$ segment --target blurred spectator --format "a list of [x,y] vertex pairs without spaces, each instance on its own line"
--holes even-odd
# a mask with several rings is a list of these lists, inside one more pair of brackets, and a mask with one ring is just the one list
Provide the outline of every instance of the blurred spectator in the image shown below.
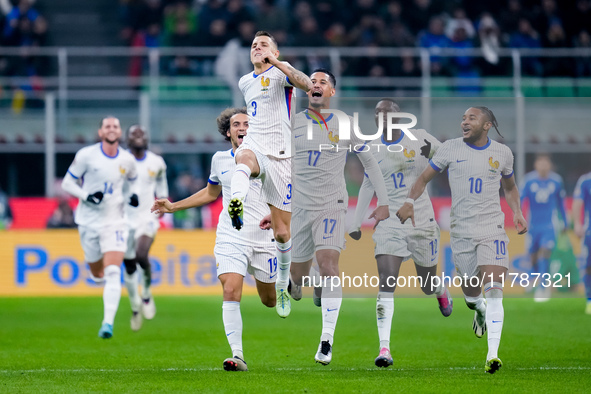
[[50,218],[47,223],[46,227],[51,229],[66,228],[75,228],[76,226],[74,219],[74,213],[68,202],[68,197],[60,197],[58,200],[58,205]]
[[13,219],[11,210],[9,205],[8,196],[3,192],[0,187],[0,230],[5,229],[9,229]]
[[521,0],[507,0],[507,7],[502,10],[499,16],[499,21],[500,29],[504,35],[503,40],[504,42],[508,42],[511,35],[519,29],[519,22],[522,18],[526,18],[527,16],[525,12],[522,8]]
[[393,75],[397,77],[417,77],[421,76],[421,71],[416,59],[412,53],[403,53],[401,59],[394,59]]
[[385,22],[379,17],[368,12],[361,18],[360,23],[351,30],[350,35],[351,44],[357,46],[366,46],[379,44],[385,34]]
[[325,34],[325,37],[329,45],[333,47],[342,46],[346,46],[349,42],[345,27],[343,23],[339,22],[335,22],[328,28]]
[[[544,76],[573,76],[574,71],[571,59],[564,57],[551,57],[544,60]],[[559,20],[554,20],[551,24],[546,34],[544,41],[544,46],[548,48],[559,48],[568,47],[570,43],[568,43],[563,27]]]
[[562,16],[558,8],[555,0],[541,0],[541,8],[537,9],[533,16],[532,23],[533,27],[539,32],[547,32],[550,28],[552,24],[554,24],[557,19],[560,24],[562,20]]
[[431,49],[432,54],[431,59],[431,72],[435,75],[441,75],[446,72],[445,68],[448,62],[446,58],[442,58],[436,55],[440,49],[451,47],[451,42],[448,37],[444,33],[444,23],[441,17],[433,17],[429,22],[429,30],[421,35],[419,42],[420,47]]
[[255,21],[257,26],[257,30],[265,30],[273,33],[280,30],[288,29],[290,25],[290,19],[285,10],[276,6],[273,0],[253,0],[253,2],[256,6],[257,10],[255,14]]
[[569,23],[564,26],[568,30],[568,34],[575,39],[582,31],[591,29],[590,20],[591,22],[591,2],[588,0],[577,0],[575,8],[573,12],[572,11],[564,21]]
[[[220,36],[221,20],[223,23],[224,36],[227,22],[230,18],[230,14],[224,6],[223,2],[220,0],[207,0],[206,4],[201,9],[198,16],[198,23],[199,27],[198,32],[200,42],[206,41],[201,36]],[[213,34],[212,33],[211,25],[215,23],[218,25],[213,29],[218,32]],[[225,45],[225,40],[221,45]]]
[[[452,58],[452,62],[454,70],[453,75],[462,77],[474,76],[473,57],[466,55],[459,55]],[[458,50],[469,49],[473,48],[474,46],[472,42],[469,38],[466,30],[458,25],[452,35],[452,39],[450,47]]]
[[[181,34],[189,36],[193,34],[197,31],[197,18],[195,12],[191,9],[189,7],[187,3],[183,1],[178,1],[165,8],[164,13],[164,32],[166,42],[169,42],[171,36],[181,33]],[[178,25],[182,25],[181,29]]]
[[228,0],[226,8],[228,12],[227,26],[228,32],[230,32],[237,35],[238,27],[242,21],[250,21],[254,19],[250,11],[245,5],[243,0]]
[[428,26],[433,16],[437,15],[441,10],[432,4],[432,0],[413,0],[413,3],[403,9],[403,16],[411,32],[415,35],[417,35]]
[[[539,48],[541,45],[539,35],[533,28],[528,20],[522,17],[519,22],[519,30],[515,33],[512,34],[508,45],[512,48]],[[542,66],[538,59],[534,57],[523,57],[521,60],[523,73],[527,75],[540,76],[542,73]]]
[[3,31],[3,39],[11,42],[13,41],[12,36],[19,34],[19,27],[25,20],[30,26],[34,23],[36,19],[40,17],[39,13],[31,7],[31,3],[30,0],[19,0],[16,6],[13,7],[11,11],[7,14],[5,24]]
[[318,24],[315,18],[311,16],[311,17],[301,20],[300,25],[298,31],[295,35],[293,42],[293,46],[326,46],[327,44],[318,28]]
[[[576,76],[581,77],[587,77],[591,76],[591,57],[577,57],[576,60]],[[574,40],[574,46],[578,48],[591,48],[591,36],[587,30],[582,30]]]
[[478,35],[478,39],[482,53],[483,58],[479,59],[481,72],[485,75],[498,75],[503,73],[503,68],[500,64],[499,52],[501,43],[500,31],[492,15],[488,13],[484,13],[478,23],[477,27]]
[[464,29],[465,35],[468,39],[472,39],[475,35],[475,31],[474,27],[472,23],[467,17],[465,12],[463,8],[458,7],[454,10],[452,18],[448,20],[445,30],[446,35],[452,40],[454,40],[454,36],[459,28]]

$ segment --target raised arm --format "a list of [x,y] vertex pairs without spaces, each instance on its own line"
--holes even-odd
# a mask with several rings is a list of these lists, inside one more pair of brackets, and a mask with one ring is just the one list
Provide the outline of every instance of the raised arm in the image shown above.
[[307,92],[313,87],[312,83],[309,77],[304,73],[296,69],[288,63],[277,60],[276,58],[270,57],[271,63],[285,74],[289,78],[289,82],[294,86]]
[[427,184],[433,179],[438,172],[429,164],[417,179],[410,189],[407,199],[400,209],[397,211],[396,215],[400,220],[403,225],[409,218],[410,218],[414,227],[415,223],[414,218],[414,201],[421,196],[425,189]]
[[505,193],[505,197],[508,204],[513,212],[513,221],[517,230],[518,230],[518,234],[525,234],[527,231],[527,223],[523,215],[521,210],[520,203],[519,191],[516,185],[514,176],[512,175],[508,178],[502,178],[501,183]]
[[171,213],[205,205],[210,203],[216,200],[220,194],[222,189],[221,185],[215,185],[208,182],[207,186],[196,193],[178,202],[172,203],[167,199],[160,199],[155,201],[150,211],[157,214],[167,213]]

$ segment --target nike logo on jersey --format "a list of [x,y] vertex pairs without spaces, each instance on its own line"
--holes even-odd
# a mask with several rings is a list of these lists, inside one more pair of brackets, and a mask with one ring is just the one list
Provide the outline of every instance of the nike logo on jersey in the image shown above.
[[328,236],[323,236],[323,239],[327,239],[335,237],[334,236],[330,236],[326,237]]
[[287,205],[291,204],[291,202],[283,202],[283,205]]
[[233,331],[229,333],[228,332],[227,337],[228,337],[234,333],[236,332],[234,331]]
[[278,274],[273,274],[272,276],[271,274],[269,278],[271,279],[276,278],[274,277]]
[[338,310],[338,308],[328,309],[327,307],[327,312],[330,312]]
[[502,323],[502,321],[494,321],[493,319],[492,323]]
[[225,170],[227,171],[222,171],[221,173],[222,175],[228,172],[230,170]]
[[463,160],[458,160],[455,162],[459,163],[467,161],[467,159]]
[[504,257],[496,257],[496,260],[500,260],[506,258]]
[[304,135],[305,134],[300,134],[302,135],[295,135],[294,138],[298,138]]
[[436,260],[437,257],[435,257],[431,259],[431,262],[434,262],[432,261]]

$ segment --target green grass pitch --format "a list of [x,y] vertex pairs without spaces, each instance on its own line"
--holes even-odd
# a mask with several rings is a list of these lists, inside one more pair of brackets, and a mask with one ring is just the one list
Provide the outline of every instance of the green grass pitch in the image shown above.
[[0,392],[294,392],[474,392],[488,390],[496,392],[589,392],[591,388],[591,316],[585,315],[583,299],[553,299],[543,304],[536,304],[530,299],[505,299],[505,321],[500,353],[504,367],[494,375],[485,374],[483,370],[486,354],[486,338],[476,339],[471,328],[473,312],[466,308],[461,298],[456,297],[454,312],[448,319],[441,316],[433,298],[396,298],[392,335],[393,368],[379,369],[372,364],[378,352],[377,330],[375,323],[375,298],[344,299],[336,332],[332,363],[328,367],[313,363],[321,328],[321,315],[310,299],[294,302],[291,316],[284,320],[277,316],[274,309],[266,309],[255,296],[245,297],[242,303],[245,356],[250,372],[223,372],[222,360],[231,355],[223,330],[220,297],[157,297],[158,314],[153,321],[145,321],[142,330],[136,333],[129,329],[129,304],[126,297],[122,298],[112,339],[102,340],[97,335],[102,315],[102,300],[99,296],[91,298],[0,298]]

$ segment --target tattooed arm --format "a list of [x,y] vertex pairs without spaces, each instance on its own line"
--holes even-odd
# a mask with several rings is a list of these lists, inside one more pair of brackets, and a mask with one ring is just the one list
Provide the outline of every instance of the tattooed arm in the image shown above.
[[297,70],[288,63],[279,61],[276,60],[275,66],[285,74],[289,78],[289,82],[294,86],[307,92],[312,88],[312,83],[309,77],[304,73],[298,70]]

